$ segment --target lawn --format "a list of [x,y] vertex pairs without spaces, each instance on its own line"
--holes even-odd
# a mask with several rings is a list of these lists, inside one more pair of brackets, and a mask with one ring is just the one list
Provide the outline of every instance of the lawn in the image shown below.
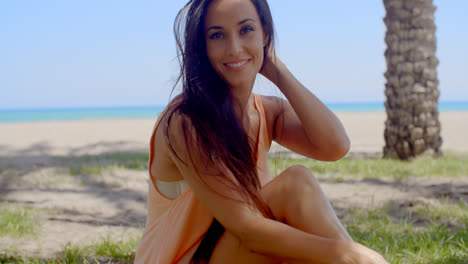
[[[389,202],[385,205],[368,208],[347,208],[346,213],[342,219],[344,225],[355,240],[383,254],[390,263],[419,263],[424,264],[441,263],[445,264],[468,263],[468,200],[443,195],[434,198],[436,202],[418,204]],[[360,159],[346,158],[333,163],[283,158],[270,158],[270,168],[275,175],[289,166],[297,164],[310,168],[321,181],[333,184],[351,180],[359,180],[373,178],[402,182],[416,178],[424,179],[442,177],[449,179],[462,179],[462,188],[467,188],[468,182],[463,180],[468,178],[468,154],[450,153],[440,158],[421,157],[410,162],[382,159]],[[13,249],[0,257],[0,263],[132,263],[139,238],[135,237],[125,241],[116,241],[106,238],[99,242],[84,246],[67,245],[60,254],[51,259],[38,259],[23,257]],[[99,174],[104,171],[122,168],[133,170],[147,170],[147,155],[143,153],[120,153],[80,157],[78,161],[64,157],[57,157],[56,161],[69,169],[69,177],[86,174]],[[0,237],[36,237],[41,225],[35,221],[35,214],[41,213],[34,209],[0,203]]]

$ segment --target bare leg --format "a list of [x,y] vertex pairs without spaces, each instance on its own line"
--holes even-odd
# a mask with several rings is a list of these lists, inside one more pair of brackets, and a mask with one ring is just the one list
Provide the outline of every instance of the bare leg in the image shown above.
[[277,177],[282,177],[281,182],[283,189],[281,192],[284,196],[279,199],[277,194],[272,194],[270,189],[265,190],[266,194],[262,196],[267,199],[267,203],[278,212],[277,219],[293,227],[309,233],[324,237],[346,240],[352,240],[352,239],[342,225],[336,215],[331,205],[320,187],[319,183],[310,170],[302,166],[291,166]]
[[[292,166],[284,171],[264,186],[259,194],[266,200],[273,212],[277,220],[296,228],[309,233],[329,238],[352,240],[341,224],[335,214],[330,204],[324,195],[317,181],[310,170],[302,166]],[[238,238],[227,230],[221,237],[214,250],[209,264],[216,264],[221,263],[225,264],[234,263],[256,264],[265,263],[286,263],[273,257],[267,256],[253,252],[243,246]],[[287,261],[287,263],[301,264],[305,263],[294,260]]]

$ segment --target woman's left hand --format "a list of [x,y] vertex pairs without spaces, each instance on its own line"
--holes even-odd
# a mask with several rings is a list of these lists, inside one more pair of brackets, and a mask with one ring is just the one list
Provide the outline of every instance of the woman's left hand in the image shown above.
[[279,73],[286,67],[283,62],[279,59],[273,46],[274,45],[271,45],[268,51],[267,55],[264,59],[264,63],[259,73],[261,74],[269,80],[274,83],[277,84],[278,78]]

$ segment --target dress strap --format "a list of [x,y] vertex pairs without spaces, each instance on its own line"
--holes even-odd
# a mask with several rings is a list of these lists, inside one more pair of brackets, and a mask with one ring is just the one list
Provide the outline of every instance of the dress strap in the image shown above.
[[260,123],[262,126],[261,130],[263,131],[262,135],[263,139],[263,141],[265,144],[266,149],[268,150],[270,149],[271,141],[268,132],[267,122],[265,110],[262,102],[261,95],[257,94],[254,94],[255,103],[258,110],[261,121]]
[[154,126],[152,131],[152,135],[150,139],[150,149],[148,165],[148,169],[151,182],[155,190],[158,190],[156,182],[151,172],[151,169],[155,153],[154,144],[155,137],[157,129],[159,125],[162,121],[164,117],[169,110],[170,109],[182,99],[180,98],[175,98],[175,99],[171,101],[167,107],[160,113]]

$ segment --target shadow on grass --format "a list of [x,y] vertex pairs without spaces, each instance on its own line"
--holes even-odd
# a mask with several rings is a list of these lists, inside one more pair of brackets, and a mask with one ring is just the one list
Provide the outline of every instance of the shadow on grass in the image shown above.
[[[416,183],[406,183],[402,181],[398,180],[389,181],[376,178],[366,178],[361,180],[347,179],[341,179],[336,183],[341,183],[353,185],[354,184],[365,183],[369,185],[381,186],[385,186],[390,187],[396,189],[400,191],[409,192],[419,192],[421,197],[434,198],[441,198],[455,200],[463,200],[468,203],[468,184],[458,184],[450,182],[446,182],[437,184],[424,184],[422,180],[420,184]],[[329,182],[329,180],[325,178],[320,178],[320,181],[325,182]]]
[[[383,207],[374,209],[369,209],[355,208],[350,210],[344,220],[344,223],[349,233],[356,241],[365,245],[383,254],[390,263],[466,263],[468,248],[466,241],[468,241],[468,231],[466,227],[468,224],[468,219],[462,216],[458,225],[448,226],[444,217],[431,217],[432,211],[430,210],[424,212],[407,210],[404,206],[400,206],[398,202],[393,201]],[[461,210],[465,212],[464,206]],[[394,210],[398,211],[397,215]]]
[[118,259],[102,257],[88,257],[72,256],[68,256],[51,259],[40,259],[24,258],[12,257],[0,256],[0,263],[11,264],[71,264],[132,264],[134,259]]
[[[109,152],[96,155],[66,156],[38,156],[34,155],[28,156],[9,156],[5,158],[0,158],[0,168],[6,168],[0,172],[0,202],[4,202],[20,204],[25,204],[30,207],[43,202],[39,200],[29,201],[17,201],[7,198],[10,192],[46,192],[52,194],[81,194],[102,200],[120,210],[119,216],[106,218],[87,214],[79,211],[66,208],[55,207],[54,210],[59,212],[60,217],[52,217],[48,220],[90,224],[94,225],[99,224],[118,226],[140,227],[144,225],[146,215],[133,210],[128,205],[133,203],[146,204],[146,192],[142,192],[128,188],[123,188],[97,180],[92,174],[87,174],[84,168],[93,167],[105,170],[109,166],[116,168],[121,168],[144,171],[148,169],[148,154],[143,152]],[[80,188],[66,187],[57,188],[52,185],[43,186],[31,184],[21,184],[26,175],[48,168],[52,168],[69,172],[70,177],[78,177],[83,183]],[[35,151],[47,151],[47,146],[35,145],[24,153]]]

